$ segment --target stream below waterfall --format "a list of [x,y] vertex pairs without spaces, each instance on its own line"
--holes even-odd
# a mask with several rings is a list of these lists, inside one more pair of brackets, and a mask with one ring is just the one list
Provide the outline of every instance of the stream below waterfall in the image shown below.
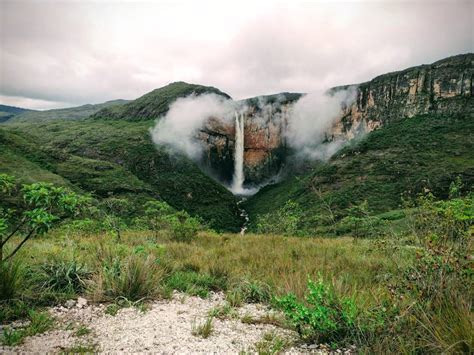
[[247,211],[241,207],[241,205],[246,199],[247,198],[243,197],[237,202],[237,206],[240,212],[240,216],[244,218],[244,223],[242,224],[240,234],[243,236],[248,228],[249,221],[249,217]]

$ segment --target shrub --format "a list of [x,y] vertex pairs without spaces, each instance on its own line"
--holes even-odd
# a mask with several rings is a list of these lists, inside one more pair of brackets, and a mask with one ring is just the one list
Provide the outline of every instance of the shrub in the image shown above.
[[[410,298],[416,300],[409,306],[401,310],[405,314],[403,328],[399,332],[402,344],[398,346],[425,352],[444,353],[470,353],[474,347],[472,332],[472,301],[473,297],[472,278],[472,226],[474,222],[473,195],[444,201],[436,201],[432,194],[419,195],[416,200],[406,201],[410,226],[408,233],[415,237],[416,248],[416,257],[413,263],[399,270],[389,281],[389,286],[394,302]],[[451,186],[451,195],[458,196],[458,183]]]
[[183,211],[179,211],[172,215],[167,216],[168,225],[171,230],[172,235],[172,239],[181,242],[189,242],[196,237],[201,226],[200,221],[196,218],[190,216],[187,212]]
[[97,233],[102,231],[102,226],[100,221],[88,218],[84,219],[80,219],[72,221],[67,224],[66,228],[69,233],[74,235],[87,234]]
[[115,235],[115,237],[119,242],[121,239],[121,232],[126,226],[125,222],[125,218],[127,214],[131,207],[130,201],[128,199],[111,197],[102,201],[100,206],[102,214],[103,225],[105,229]]
[[166,217],[173,213],[173,209],[166,202],[162,201],[148,201],[145,205],[145,220],[147,225],[149,229],[153,231],[156,238],[160,230],[168,228],[168,222]]
[[416,200],[404,200],[405,207],[409,208],[409,212],[408,216],[412,234],[416,235],[423,244],[428,239],[432,240],[438,244],[447,242],[454,246],[453,242],[462,247],[469,241],[471,227],[474,223],[474,194],[471,194],[465,198],[459,198],[443,201],[436,201],[432,193],[418,196]]
[[275,299],[277,306],[281,308],[287,318],[304,340],[319,343],[344,344],[348,342],[356,336],[362,331],[361,326],[358,321],[361,313],[357,306],[352,298],[338,297],[332,287],[328,285],[320,278],[316,283],[308,279],[308,292],[306,298],[306,303],[302,303],[297,300],[295,295],[289,294],[283,297]]
[[300,223],[302,212],[298,204],[290,200],[288,200],[282,208],[274,212],[259,216],[256,222],[256,228],[258,233],[293,235],[297,235],[300,230]]
[[[85,210],[90,203],[90,197],[79,195],[62,187],[57,187],[52,184],[40,182],[22,186],[21,190],[16,188],[15,181],[13,177],[1,173],[0,178],[0,199],[6,198],[15,197],[22,202],[17,211],[0,209],[0,262],[6,261],[12,258],[23,246],[29,239],[37,235],[42,235],[49,231],[54,225],[67,218],[76,217]],[[22,240],[14,246],[12,250],[7,256],[3,255],[4,248],[8,243],[12,244],[12,237],[22,235]],[[19,196],[11,196],[14,194]]]

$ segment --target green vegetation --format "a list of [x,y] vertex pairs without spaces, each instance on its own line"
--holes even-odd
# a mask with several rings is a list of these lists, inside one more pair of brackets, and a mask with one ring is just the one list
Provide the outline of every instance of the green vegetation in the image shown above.
[[0,337],[0,343],[3,343],[5,345],[12,346],[17,345],[22,343],[25,337],[43,333],[51,328],[53,324],[53,319],[45,312],[38,312],[31,310],[28,315],[29,324],[25,327],[17,329],[12,329],[7,327],[3,329],[3,333]]
[[[302,340],[325,342],[334,347],[353,345],[366,352],[411,352],[418,348],[428,352],[458,351],[469,352],[473,347],[470,328],[472,293],[472,231],[474,219],[474,196],[459,195],[463,183],[456,181],[450,186],[451,200],[436,200],[430,193],[405,201],[404,214],[407,228],[399,230],[396,219],[383,226],[385,230],[378,238],[313,238],[275,235],[220,235],[202,230],[190,243],[175,239],[171,230],[122,230],[120,241],[106,233],[77,230],[72,234],[69,224],[55,228],[42,237],[30,240],[29,248],[21,248],[14,260],[21,263],[22,268],[6,262],[4,270],[3,297],[0,315],[2,322],[27,316],[30,311],[80,294],[93,301],[110,302],[105,312],[114,316],[120,308],[134,306],[146,310],[145,301],[168,296],[173,289],[206,298],[211,291],[225,291],[228,304],[221,308],[212,310],[207,321],[194,327],[196,335],[204,336],[212,331],[212,318],[232,317],[233,308],[245,302],[262,302],[283,311],[289,324],[280,318],[268,316],[264,319],[243,318],[242,322],[290,327],[300,332]],[[268,350],[280,348],[285,341],[268,337],[259,346]],[[16,342],[16,335],[8,333],[4,342]]]
[[[73,216],[79,215],[91,200],[86,197],[78,195],[61,187],[57,187],[48,183],[36,183],[27,185],[23,185],[21,189],[16,184],[14,177],[4,174],[0,174],[0,197],[8,204],[10,197],[15,202],[20,202],[16,209],[8,208],[8,205],[0,206],[0,264],[11,259],[30,238],[46,233],[55,223]],[[4,256],[3,252],[4,248],[10,246],[7,244],[14,236],[24,233],[24,238]]]
[[193,95],[198,95],[211,93],[222,96],[225,98],[231,98],[228,95],[213,87],[184,83],[186,82],[175,82],[152,91],[129,103],[119,106],[113,106],[103,109],[91,116],[93,119],[118,120],[128,120],[132,121],[151,120],[157,119],[166,114],[170,106],[176,99]]
[[261,340],[255,344],[255,350],[258,354],[267,355],[277,354],[282,352],[286,348],[291,345],[287,340],[278,335],[273,332],[268,332],[263,335]]
[[[250,324],[270,324],[298,331],[301,341],[327,343],[332,348],[354,345],[363,353],[471,353],[474,348],[472,330],[474,195],[472,191],[474,158],[473,120],[463,116],[422,116],[393,122],[344,148],[327,163],[313,163],[279,183],[266,187],[243,204],[251,219],[250,230],[259,234],[235,235],[222,232],[238,232],[242,222],[235,197],[186,158],[155,146],[148,135],[153,119],[163,114],[176,97],[207,92],[213,89],[176,82],[128,104],[99,111],[91,120],[8,124],[0,128],[0,241],[3,253],[0,264],[0,323],[26,318],[31,322],[23,328],[5,328],[0,338],[4,345],[20,344],[23,338],[49,329],[53,322],[42,309],[82,295],[92,302],[107,302],[105,313],[115,315],[123,307],[135,307],[146,312],[148,301],[170,297],[174,290],[206,298],[213,292],[225,292],[226,304],[211,311],[204,323],[192,325],[194,335],[207,337],[213,332],[213,320],[234,317],[236,308],[246,303],[265,303],[279,315],[256,318],[244,315],[242,322]],[[266,334],[254,349],[262,353],[277,353],[290,345],[275,333]],[[76,329],[76,337],[88,334],[88,328]],[[94,351],[86,347],[66,351]]]
[[25,109],[11,106],[3,105],[0,104],[0,123],[5,122],[11,119],[12,117],[17,116],[25,112],[34,112],[31,110]]
[[153,122],[137,122],[88,120],[90,121],[57,121],[48,123],[11,125],[0,128],[0,143],[5,150],[0,157],[0,172],[16,176],[21,183],[45,181],[72,188],[77,192],[88,192],[100,200],[111,198],[127,199],[130,205],[122,219],[129,224],[133,218],[142,216],[147,201],[165,201],[176,210],[184,210],[194,217],[200,217],[215,230],[238,231],[241,223],[235,197],[224,187],[207,176],[192,162],[183,156],[172,154],[163,147],[156,147],[151,141],[148,130]]
[[101,110],[106,108],[120,106],[125,104],[129,101],[117,99],[119,100],[113,100],[98,104],[88,104],[76,107],[39,111],[25,110],[12,116],[8,121],[8,123],[26,122],[40,122],[56,120],[76,120],[83,119]]
[[207,317],[205,321],[199,324],[195,321],[192,325],[192,334],[195,336],[199,336],[206,339],[207,338],[212,334],[214,328],[213,325],[213,318],[211,317]]
[[[382,214],[401,208],[403,195],[412,197],[428,189],[438,198],[448,198],[450,183],[459,175],[464,183],[463,192],[469,191],[473,184],[474,146],[472,135],[474,128],[474,121],[468,116],[457,115],[452,117],[428,116],[415,117],[391,123],[373,132],[344,148],[328,162],[313,164],[312,168],[277,184],[266,187],[243,204],[251,218],[250,228],[255,231],[271,228],[276,233],[286,233],[287,229],[297,229],[299,233],[345,234],[354,232],[355,218],[340,221],[346,216],[360,218],[361,213],[379,217],[384,220],[387,216]],[[366,226],[361,226],[356,234],[364,234],[367,230]],[[298,213],[299,225],[294,226],[294,215]],[[289,216],[282,221],[281,217],[286,214]],[[288,208],[289,200],[292,208]],[[380,223],[373,219],[372,223]]]

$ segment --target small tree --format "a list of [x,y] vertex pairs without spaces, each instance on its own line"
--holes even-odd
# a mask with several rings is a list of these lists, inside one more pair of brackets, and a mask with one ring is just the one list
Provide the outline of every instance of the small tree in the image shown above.
[[196,237],[198,232],[201,227],[200,221],[196,218],[190,216],[187,212],[183,211],[179,211],[175,213],[168,215],[166,218],[169,224],[172,234],[173,239],[177,241],[184,242],[189,242]]
[[155,237],[157,237],[159,231],[168,227],[169,227],[169,221],[166,217],[173,213],[173,208],[163,201],[148,201],[145,205],[145,216],[146,222],[148,226],[154,233]]
[[259,233],[269,233],[289,235],[296,235],[299,231],[300,222],[302,214],[302,210],[300,209],[299,204],[289,199],[281,208],[271,213],[268,213],[257,218],[256,228]]
[[[17,209],[6,209],[6,207],[0,207],[0,262],[6,261],[12,258],[23,246],[32,237],[46,233],[54,225],[65,219],[79,215],[83,210],[83,208],[91,202],[89,197],[79,195],[62,187],[57,187],[52,184],[43,182],[24,185],[19,189],[14,177],[4,174],[0,174],[0,194],[3,201],[10,199],[19,202]],[[3,251],[6,244],[16,235],[22,235],[23,239],[19,242],[7,256],[3,256]]]
[[127,199],[119,198],[108,198],[102,202],[102,210],[104,214],[103,222],[106,229],[111,232],[115,234],[116,239],[119,241],[121,240],[121,231],[125,225],[123,218],[125,214],[129,211],[130,207],[130,203]]

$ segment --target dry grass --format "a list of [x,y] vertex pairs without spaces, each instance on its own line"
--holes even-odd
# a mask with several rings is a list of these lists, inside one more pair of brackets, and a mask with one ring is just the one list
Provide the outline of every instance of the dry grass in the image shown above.
[[[150,259],[144,267],[149,269],[141,275],[135,267],[127,271],[146,282],[156,271],[157,281],[164,277],[164,270],[195,269],[202,273],[211,273],[217,270],[228,277],[231,284],[247,280],[269,285],[276,294],[294,293],[302,298],[306,290],[308,277],[316,279],[319,273],[326,279],[333,282],[338,292],[348,295],[355,295],[361,299],[378,299],[386,294],[386,287],[380,283],[380,276],[397,271],[397,265],[410,263],[414,255],[414,250],[401,248],[397,253],[389,256],[378,248],[369,240],[357,240],[350,238],[340,238],[336,239],[318,238],[285,237],[274,235],[219,235],[211,233],[202,233],[191,243],[173,242],[164,235],[154,239],[151,232],[141,231],[125,231],[121,243],[116,243],[108,236],[101,234],[89,234],[67,237],[58,230],[43,238],[34,240],[17,256],[22,259],[28,259],[30,263],[41,264],[53,258],[76,260],[89,266],[91,270],[104,269],[104,263],[112,264],[114,259],[127,259],[131,253],[146,255]],[[101,278],[102,270],[96,277]],[[157,261],[155,266],[151,260]]]

